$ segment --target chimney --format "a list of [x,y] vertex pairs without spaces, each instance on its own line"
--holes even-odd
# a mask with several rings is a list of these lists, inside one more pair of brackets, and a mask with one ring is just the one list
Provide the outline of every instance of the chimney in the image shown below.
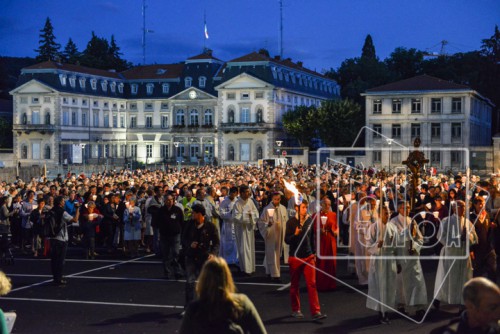
[[303,67],[303,62],[301,61],[297,61],[297,65],[300,67]]
[[274,58],[275,60],[280,61],[281,57],[279,55],[275,55]]

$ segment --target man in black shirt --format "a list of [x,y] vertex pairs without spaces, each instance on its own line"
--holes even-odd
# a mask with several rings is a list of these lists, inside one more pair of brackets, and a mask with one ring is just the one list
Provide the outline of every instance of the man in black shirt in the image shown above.
[[181,269],[178,260],[180,245],[180,239],[183,221],[183,212],[178,206],[174,205],[174,197],[172,194],[168,194],[165,199],[165,205],[159,209],[158,214],[159,219],[157,220],[160,239],[160,248],[162,256],[164,272],[165,277],[168,278],[172,272],[175,276],[175,280],[181,278]]
[[292,317],[297,318],[303,318],[304,316],[301,311],[300,306],[299,286],[301,274],[305,274],[304,275],[308,292],[310,309],[312,317],[316,321],[327,317],[321,313],[318,295],[316,287],[316,276],[314,248],[312,242],[313,221],[308,214],[308,202],[304,199],[301,204],[294,206],[297,212],[296,216],[289,219],[286,225],[285,242],[290,245],[289,252],[289,262],[291,282],[290,291],[290,295],[292,307]]
[[213,257],[218,255],[220,243],[219,235],[216,226],[210,221],[205,219],[205,208],[200,204],[196,204],[192,206],[192,218],[186,225],[182,235],[182,245],[185,255],[186,287],[185,293],[186,298],[185,303],[185,308],[194,298],[194,294],[195,282],[199,274],[204,263]]

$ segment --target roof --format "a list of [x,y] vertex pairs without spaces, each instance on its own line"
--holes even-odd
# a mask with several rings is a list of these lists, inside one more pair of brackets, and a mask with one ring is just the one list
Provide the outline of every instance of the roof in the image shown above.
[[131,80],[142,79],[159,79],[178,78],[182,73],[184,65],[182,62],[177,64],[167,64],[153,65],[137,66],[121,73],[125,79]]
[[47,61],[39,63],[23,68],[23,70],[51,69],[67,71],[80,73],[114,78],[120,79],[120,75],[115,72],[107,70],[96,69],[78,65],[62,63],[51,61]]
[[191,57],[187,59],[188,61],[191,60],[204,60],[209,59],[219,61],[223,61],[213,56],[212,52],[206,52],[206,51],[198,55]]
[[366,90],[367,93],[376,92],[404,91],[428,91],[437,90],[441,91],[446,90],[462,90],[471,89],[470,87],[460,84],[458,84],[425,74],[380,86]]

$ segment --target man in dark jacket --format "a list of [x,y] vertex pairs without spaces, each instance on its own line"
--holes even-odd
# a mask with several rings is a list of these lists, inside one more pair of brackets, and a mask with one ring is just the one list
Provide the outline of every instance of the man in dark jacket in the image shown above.
[[185,308],[194,298],[194,294],[195,282],[205,261],[213,257],[218,255],[220,243],[218,231],[213,223],[205,219],[205,208],[199,204],[195,204],[192,208],[192,218],[186,225],[182,235],[182,246],[185,253],[186,287],[186,297]]
[[174,274],[176,279],[181,278],[181,269],[178,260],[180,245],[180,239],[183,221],[183,212],[178,206],[174,205],[175,202],[173,194],[168,194],[165,198],[165,204],[159,209],[157,222],[160,238],[160,247],[162,258],[165,278],[169,278],[170,274]]

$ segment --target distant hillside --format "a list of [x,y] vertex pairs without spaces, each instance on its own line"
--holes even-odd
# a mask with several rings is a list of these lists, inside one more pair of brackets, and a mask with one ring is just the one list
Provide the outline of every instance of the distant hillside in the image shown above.
[[15,86],[18,78],[20,74],[20,70],[25,67],[30,66],[36,63],[36,61],[34,58],[24,57],[25,58],[17,57],[0,57],[0,99],[7,99],[11,100],[12,98],[9,93]]

